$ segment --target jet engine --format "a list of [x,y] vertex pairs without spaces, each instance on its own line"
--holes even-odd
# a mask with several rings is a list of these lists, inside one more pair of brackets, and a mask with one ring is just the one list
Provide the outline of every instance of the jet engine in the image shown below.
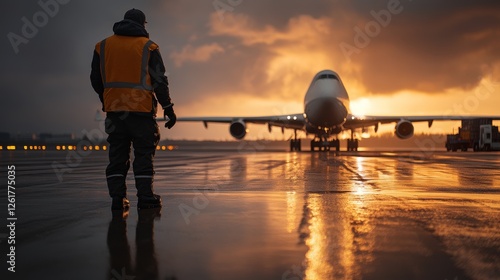
[[231,135],[235,138],[239,140],[243,139],[245,136],[247,131],[246,130],[246,125],[242,120],[238,120],[231,123],[229,128],[230,132]]
[[395,127],[395,133],[398,138],[403,139],[407,139],[413,136],[414,132],[414,128],[413,124],[409,121],[405,120],[402,120],[398,122]]

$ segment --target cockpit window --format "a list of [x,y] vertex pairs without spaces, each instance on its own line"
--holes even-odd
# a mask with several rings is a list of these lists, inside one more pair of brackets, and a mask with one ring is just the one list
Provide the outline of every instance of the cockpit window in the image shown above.
[[335,75],[331,74],[323,74],[319,76],[318,79],[337,79]]

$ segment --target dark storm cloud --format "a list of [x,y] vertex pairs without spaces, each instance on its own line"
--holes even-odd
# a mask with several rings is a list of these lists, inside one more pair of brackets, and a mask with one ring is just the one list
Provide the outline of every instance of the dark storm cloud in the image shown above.
[[[362,68],[361,74],[362,82],[370,91],[388,93],[403,89],[417,90],[430,93],[443,91],[452,88],[470,89],[476,86],[484,76],[489,75],[492,67],[500,62],[500,56],[497,51],[500,46],[500,3],[496,1],[456,1],[444,3],[433,1],[401,1],[402,12],[393,16],[387,27],[382,27],[379,35],[371,38],[369,45],[362,49],[358,55],[352,55],[353,62],[361,64]],[[374,21],[366,5],[358,15],[364,16],[358,27],[364,28],[369,21]],[[378,8],[373,10],[377,12],[384,8],[378,1]]]
[[321,17],[330,14],[330,9],[340,1],[322,0],[309,1],[295,0],[289,1],[243,1],[241,5],[234,10],[238,12],[252,16],[256,19],[256,25],[262,27],[262,26],[271,25],[277,28],[277,30],[283,30],[287,26],[290,19],[305,14],[315,17]]

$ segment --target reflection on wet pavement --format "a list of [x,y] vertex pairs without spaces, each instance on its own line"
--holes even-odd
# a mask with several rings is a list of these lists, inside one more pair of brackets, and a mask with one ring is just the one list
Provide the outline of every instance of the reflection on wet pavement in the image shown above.
[[130,247],[127,235],[127,220],[129,210],[124,211],[118,210],[112,211],[112,218],[109,224],[107,239],[107,243],[109,251],[110,261],[110,266],[108,279],[120,279],[130,275],[137,279],[148,279],[152,280],[159,279],[158,264],[156,256],[154,241],[154,221],[159,219],[161,215],[160,209],[143,209],[138,211],[138,219],[136,227],[136,251],[135,266],[132,266],[131,260]]
[[[111,213],[102,171],[106,164],[106,153],[96,153],[67,175],[61,184],[44,169],[57,159],[56,154],[47,153],[35,158],[12,157],[19,170],[19,218],[19,264],[26,268],[18,273],[25,279],[41,274],[54,275],[56,279],[215,279],[500,279],[500,155],[496,153],[435,153],[427,157],[415,157],[410,153],[385,153],[365,152],[337,155],[333,153],[237,152],[228,153],[175,151],[158,155],[156,162],[156,191],[164,197],[164,205],[160,213],[136,211],[132,176],[129,176],[129,195],[132,205],[129,213]],[[66,203],[47,203],[46,196],[56,197]]]

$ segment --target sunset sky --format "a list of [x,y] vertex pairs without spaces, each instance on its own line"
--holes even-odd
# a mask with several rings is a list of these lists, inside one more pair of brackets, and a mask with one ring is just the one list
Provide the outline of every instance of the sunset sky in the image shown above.
[[[130,8],[140,8],[146,15],[148,23],[146,27],[152,40],[158,44],[168,71],[171,95],[177,116],[242,116],[302,113],[304,94],[315,73],[329,68],[339,74],[350,95],[352,113],[371,115],[500,115],[500,1],[435,1],[425,0],[291,1],[237,0],[111,1],[43,0],[38,1],[11,1],[1,20],[2,40],[0,46],[2,55],[1,74],[0,131],[14,133],[46,132],[79,134],[97,127],[94,117],[101,105],[89,82],[90,64],[95,43],[112,34],[112,25],[123,18],[123,14]],[[185,139],[231,139],[227,125],[210,125],[206,131],[201,123],[179,123],[171,130],[161,129],[162,138]],[[268,134],[266,126],[250,125],[249,138],[282,138],[281,133]],[[425,125],[417,127],[417,132],[450,132],[457,123],[448,123],[429,130]],[[13,43],[13,34],[23,38],[22,43]],[[44,10],[43,3],[51,3],[50,13]],[[35,26],[36,32],[25,27],[27,21]],[[393,130],[393,125],[386,125],[386,130]]]

